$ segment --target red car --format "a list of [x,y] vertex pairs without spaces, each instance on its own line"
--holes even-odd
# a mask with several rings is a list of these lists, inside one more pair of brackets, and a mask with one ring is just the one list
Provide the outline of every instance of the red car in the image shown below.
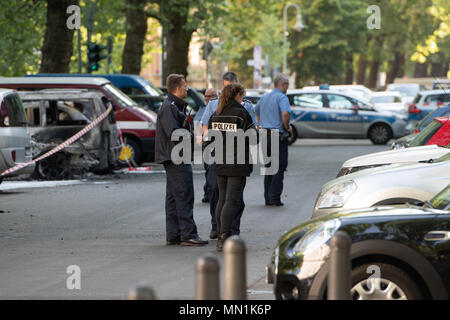
[[426,145],[434,145],[445,146],[450,145],[450,115],[445,117],[440,117],[436,118],[429,124],[413,139],[409,145],[409,147],[421,146]]

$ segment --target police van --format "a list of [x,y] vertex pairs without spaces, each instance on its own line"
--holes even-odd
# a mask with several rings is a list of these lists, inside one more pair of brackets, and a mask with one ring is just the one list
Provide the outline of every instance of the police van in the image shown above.
[[329,90],[288,90],[287,95],[289,99],[291,107],[291,125],[293,129],[289,142],[291,144],[298,138],[337,138],[370,139],[373,144],[385,145],[390,139],[405,136],[405,128],[407,124],[406,117],[386,111],[381,111],[377,110],[367,101],[358,97],[337,91]]

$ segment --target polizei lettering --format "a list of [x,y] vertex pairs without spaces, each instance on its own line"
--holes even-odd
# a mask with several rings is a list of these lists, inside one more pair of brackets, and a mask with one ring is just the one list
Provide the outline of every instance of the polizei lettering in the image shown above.
[[236,132],[237,130],[237,124],[231,123],[213,122],[212,123],[212,129],[215,130],[232,132]]

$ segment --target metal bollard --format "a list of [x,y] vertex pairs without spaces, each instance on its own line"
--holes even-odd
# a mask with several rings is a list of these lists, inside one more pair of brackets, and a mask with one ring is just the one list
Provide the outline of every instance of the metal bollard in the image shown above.
[[351,298],[350,294],[351,286],[351,273],[350,248],[352,243],[350,237],[344,232],[340,232],[338,231],[330,241],[331,250],[330,259],[330,271],[328,277],[328,300],[350,300]]
[[220,300],[219,291],[219,264],[217,259],[213,256],[209,255],[205,255],[197,260],[196,269],[196,300]]
[[244,241],[243,241],[236,236],[232,236],[225,241],[224,248],[224,300],[247,300],[246,269],[246,249]]
[[130,291],[128,295],[128,300],[157,300],[156,295],[154,291],[151,287],[147,286],[137,286]]

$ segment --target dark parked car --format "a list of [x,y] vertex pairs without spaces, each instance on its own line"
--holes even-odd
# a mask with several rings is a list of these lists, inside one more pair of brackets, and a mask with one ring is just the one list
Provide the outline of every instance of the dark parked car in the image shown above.
[[[423,206],[406,205],[378,207],[345,211],[322,218],[311,220],[294,228],[283,235],[276,246],[271,262],[267,268],[267,281],[274,284],[274,293],[277,299],[325,299],[327,294],[327,278],[330,266],[329,257],[330,252],[329,241],[337,231],[345,231],[352,239],[351,254],[351,298],[356,300],[385,299],[391,300],[418,299],[449,299],[450,290],[450,184]],[[379,270],[379,276],[374,278],[370,271]]]

